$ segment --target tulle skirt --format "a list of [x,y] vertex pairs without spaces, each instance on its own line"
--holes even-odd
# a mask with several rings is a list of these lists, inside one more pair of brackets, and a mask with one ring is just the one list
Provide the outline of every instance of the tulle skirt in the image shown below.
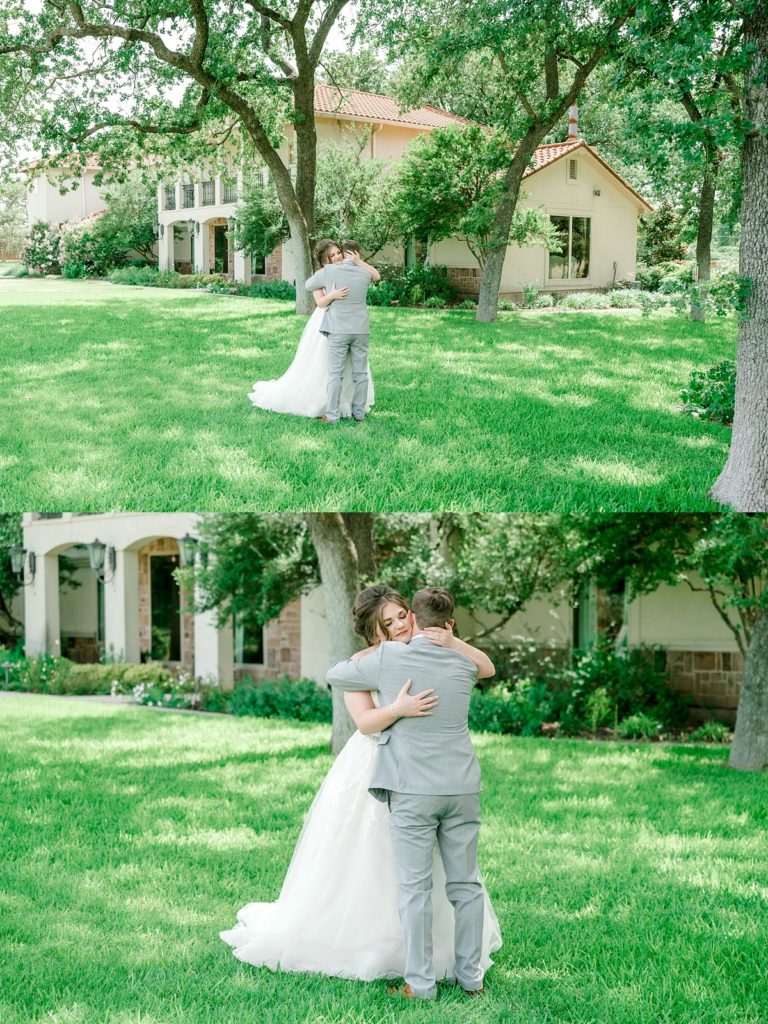
[[[319,332],[319,326],[325,311],[318,307],[309,319],[301,336],[293,361],[283,375],[277,380],[259,381],[254,384],[248,399],[257,407],[271,411],[310,417],[321,417],[326,413],[328,372],[328,348],[327,337]],[[350,417],[354,386],[351,373],[351,362],[348,356],[345,366],[342,380],[341,417]],[[368,373],[368,393],[365,409],[366,413],[374,403],[374,390],[370,367]]]
[[[358,732],[351,737],[327,775],[309,811],[277,901],[273,903],[251,903],[239,910],[237,926],[220,934],[239,959],[252,965],[297,972],[314,972],[351,979],[366,979],[403,977],[404,953],[402,932],[398,911],[398,896],[387,806],[371,797],[366,789],[376,751],[376,741]],[[433,877],[433,951],[436,979],[453,979],[454,912],[445,895],[445,875],[436,846]],[[492,964],[490,953],[501,946],[499,926],[486,892],[482,963],[484,971]]]

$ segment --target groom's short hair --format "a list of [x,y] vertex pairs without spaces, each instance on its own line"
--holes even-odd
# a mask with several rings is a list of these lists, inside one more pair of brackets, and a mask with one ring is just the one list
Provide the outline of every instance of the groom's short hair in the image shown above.
[[349,239],[342,241],[341,246],[342,253],[349,251],[362,255],[362,251],[358,242],[353,239]]
[[418,626],[422,628],[433,626],[444,627],[447,622],[453,618],[454,600],[449,592],[440,588],[423,588],[414,594],[411,605],[411,609]]

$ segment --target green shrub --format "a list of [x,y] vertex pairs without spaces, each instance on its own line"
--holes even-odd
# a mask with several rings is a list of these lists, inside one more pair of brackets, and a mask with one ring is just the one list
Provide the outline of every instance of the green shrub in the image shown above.
[[565,697],[560,724],[566,734],[578,734],[591,726],[593,711],[590,701],[591,695],[600,688],[607,693],[616,719],[643,712],[662,722],[665,727],[677,726],[683,723],[687,714],[688,700],[669,686],[667,672],[662,666],[665,654],[662,648],[639,645],[617,653],[609,639],[604,639],[587,651],[575,651],[572,666],[553,672],[550,681],[553,687],[563,692]]
[[727,725],[721,722],[711,720],[704,723],[690,734],[689,739],[695,742],[702,741],[721,743],[729,743],[732,737],[731,731]]
[[68,224],[63,227],[61,233],[60,258],[63,270],[68,266],[77,267],[82,265],[83,273],[77,275],[76,271],[69,276],[89,276],[105,277],[110,270],[124,265],[126,258],[126,249],[121,239],[101,226],[100,219],[79,224]]
[[244,287],[243,293],[252,297],[289,300],[295,300],[296,296],[296,287],[288,281],[280,280],[256,282]]
[[659,290],[662,281],[675,271],[677,264],[670,262],[663,262],[655,265],[650,265],[642,263],[638,263],[636,267],[635,281],[641,290],[655,292]]
[[84,264],[80,262],[67,262],[62,265],[62,277],[69,279],[77,279],[84,278],[88,275]]
[[688,383],[680,392],[684,412],[693,416],[731,426],[733,421],[735,400],[736,364],[730,360],[725,360],[703,371],[694,371],[691,375]]
[[198,695],[198,706],[201,711],[224,713],[228,713],[231,711],[230,704],[230,693],[222,690],[218,685],[200,685]]
[[441,296],[435,295],[428,297],[424,302],[424,306],[427,308],[433,308],[438,309],[445,308],[447,304],[446,299]]
[[523,301],[523,305],[527,308],[533,308],[539,295],[539,287],[537,283],[528,283],[522,285]]
[[457,303],[454,308],[464,310],[477,310],[477,301],[467,298]]
[[43,221],[38,221],[32,226],[24,244],[21,256],[22,261],[29,270],[45,274],[57,274],[61,273],[60,260],[60,251],[61,239],[58,231]]
[[500,299],[496,308],[500,311],[513,311],[517,309],[516,304],[512,300],[506,299]]
[[571,309],[605,309],[610,307],[610,300],[608,294],[585,292],[575,292],[564,296],[562,305],[566,308]]
[[622,738],[637,739],[653,739],[661,737],[662,725],[658,720],[647,714],[640,712],[622,719],[618,724],[616,730],[617,735]]
[[60,694],[67,692],[67,682],[74,664],[66,658],[46,655],[30,658],[23,657],[10,663],[8,684],[9,689],[24,692],[37,693]]
[[332,719],[332,701],[330,692],[311,680],[293,681],[286,678],[281,680],[259,682],[245,681],[236,686],[230,697],[230,708],[233,715],[240,716],[252,715],[262,717],[290,718],[306,721],[331,723]]
[[442,298],[447,305],[453,302],[456,296],[456,290],[449,284],[447,267],[438,265],[425,265],[420,264],[404,269],[387,269],[379,283],[369,289],[369,301],[371,305],[394,305],[415,306],[426,304],[431,298]]
[[532,736],[540,734],[543,723],[557,720],[562,698],[544,682],[525,678],[517,680],[514,684],[501,683],[484,691],[475,691],[472,696],[469,715],[469,727],[475,731]]
[[156,286],[159,273],[156,267],[144,266],[128,266],[115,269],[109,272],[108,279],[114,283],[130,285]]
[[617,288],[607,293],[610,307],[622,309],[635,308],[641,308],[640,291],[632,288]]
[[555,297],[550,293],[544,293],[539,295],[534,299],[533,308],[541,309],[546,308],[551,308],[555,306]]

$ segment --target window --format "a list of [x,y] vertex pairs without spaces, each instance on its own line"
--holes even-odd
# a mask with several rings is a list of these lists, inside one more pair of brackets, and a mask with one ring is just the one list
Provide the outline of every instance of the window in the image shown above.
[[165,194],[165,210],[176,210],[175,186],[166,186],[164,190]]
[[236,185],[226,184],[224,188],[224,196],[223,201],[226,203],[233,203],[237,202],[238,196]]
[[191,208],[195,206],[194,195],[194,184],[182,184],[182,208]]
[[573,184],[578,181],[578,161],[573,158],[569,158],[567,162],[567,184]]
[[215,187],[213,179],[202,183],[202,205],[214,205],[215,201]]
[[550,220],[561,237],[560,244],[549,253],[549,280],[585,279],[589,278],[590,259],[591,217],[550,216]]
[[239,619],[235,621],[234,632],[234,662],[239,665],[256,664],[264,664],[264,628],[252,626]]
[[252,275],[266,275],[266,257],[263,255],[253,255],[251,262],[251,271]]

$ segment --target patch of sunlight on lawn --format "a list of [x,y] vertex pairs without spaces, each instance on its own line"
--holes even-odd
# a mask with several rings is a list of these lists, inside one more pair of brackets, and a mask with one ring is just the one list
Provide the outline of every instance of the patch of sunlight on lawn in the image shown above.
[[630,485],[636,486],[641,485],[649,486],[661,483],[664,478],[662,473],[640,468],[620,461],[601,461],[587,459],[581,456],[571,459],[570,464],[574,470],[588,475],[604,483]]
[[544,810],[555,811],[564,810],[574,808],[591,808],[606,809],[614,806],[614,800],[606,794],[603,794],[595,797],[589,797],[571,796],[559,799],[542,801],[540,805]]
[[268,834],[255,832],[246,826],[233,827],[220,830],[210,829],[195,829],[188,831],[182,831],[175,829],[168,823],[163,831],[145,833],[143,837],[151,844],[178,846],[202,846],[214,850],[239,850],[243,851],[269,848],[276,845],[276,838]]

